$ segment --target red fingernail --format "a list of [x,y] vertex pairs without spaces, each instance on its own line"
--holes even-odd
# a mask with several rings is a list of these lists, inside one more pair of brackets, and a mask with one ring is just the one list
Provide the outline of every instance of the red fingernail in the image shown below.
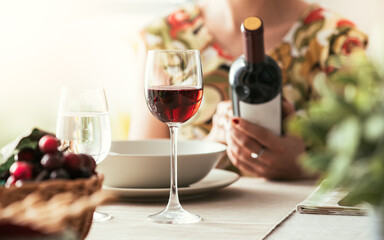
[[239,124],[239,119],[235,118],[231,120],[233,121],[232,122],[235,124]]

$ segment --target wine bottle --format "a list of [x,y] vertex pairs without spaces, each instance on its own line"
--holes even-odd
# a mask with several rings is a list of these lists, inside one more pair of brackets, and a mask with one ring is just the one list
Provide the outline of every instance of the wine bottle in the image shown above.
[[243,42],[243,55],[238,58],[231,66],[229,74],[229,80],[231,88],[230,94],[232,101],[234,115],[269,129],[277,135],[280,135],[282,130],[281,123],[281,100],[282,82],[281,71],[278,65],[272,58],[265,54],[264,45],[264,29],[262,20],[257,17],[248,17],[243,22],[241,27]]

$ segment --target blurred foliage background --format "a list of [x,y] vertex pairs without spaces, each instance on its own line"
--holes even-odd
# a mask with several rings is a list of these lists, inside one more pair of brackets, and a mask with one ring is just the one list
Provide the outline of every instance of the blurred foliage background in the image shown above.
[[[384,205],[384,78],[384,65],[378,61],[367,59],[365,52],[356,52],[348,58],[342,60],[344,68],[327,79],[323,76],[319,76],[315,81],[315,87],[320,96],[319,100],[311,103],[306,116],[293,119],[290,123],[290,129],[302,136],[308,144],[308,149],[302,160],[306,168],[321,172],[326,181],[321,185],[323,191],[337,187],[346,187],[350,192],[340,203],[353,206],[364,201],[376,206]],[[384,50],[378,54],[384,56]]]

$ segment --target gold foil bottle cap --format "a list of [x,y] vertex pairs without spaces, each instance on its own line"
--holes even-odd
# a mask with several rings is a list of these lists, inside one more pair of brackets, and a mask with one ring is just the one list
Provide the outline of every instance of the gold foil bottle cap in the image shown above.
[[249,17],[245,19],[243,23],[245,29],[246,28],[247,30],[251,30],[251,31],[259,29],[262,25],[262,22],[260,18],[256,17]]

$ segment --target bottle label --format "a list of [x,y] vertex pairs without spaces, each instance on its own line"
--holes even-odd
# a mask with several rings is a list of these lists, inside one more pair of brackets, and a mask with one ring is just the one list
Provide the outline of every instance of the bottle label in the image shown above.
[[273,99],[265,103],[259,104],[252,104],[239,101],[240,114],[241,118],[253,123],[257,124],[270,130],[277,135],[281,135],[281,95],[280,93]]

